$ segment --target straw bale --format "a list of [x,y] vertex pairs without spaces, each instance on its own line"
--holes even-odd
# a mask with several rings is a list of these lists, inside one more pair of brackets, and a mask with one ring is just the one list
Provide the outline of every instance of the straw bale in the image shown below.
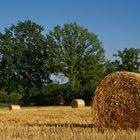
[[71,106],[73,108],[84,107],[85,105],[85,103],[83,99],[74,99],[73,101],[72,99]]
[[101,82],[97,88],[95,92],[95,96],[92,99],[92,106],[93,120],[96,125],[102,127],[102,128],[117,129],[129,129],[127,128],[135,129],[140,128],[140,74],[136,73],[123,71],[124,72],[115,72],[106,76]]
[[9,108],[11,110],[19,110],[20,109],[20,105],[10,105]]

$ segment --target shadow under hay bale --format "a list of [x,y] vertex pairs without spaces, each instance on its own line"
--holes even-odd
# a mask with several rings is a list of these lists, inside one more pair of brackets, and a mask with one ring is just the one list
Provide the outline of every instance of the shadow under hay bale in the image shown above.
[[9,110],[19,110],[20,109],[20,105],[10,105],[9,108]]
[[73,101],[72,99],[71,106],[72,108],[85,107],[85,103],[84,100],[80,99],[74,99]]
[[101,82],[97,88],[95,92],[95,95],[92,100],[92,106],[93,120],[95,124],[102,127],[116,130],[117,129],[136,129],[140,128],[140,74],[135,73],[131,72],[115,72],[105,77]]

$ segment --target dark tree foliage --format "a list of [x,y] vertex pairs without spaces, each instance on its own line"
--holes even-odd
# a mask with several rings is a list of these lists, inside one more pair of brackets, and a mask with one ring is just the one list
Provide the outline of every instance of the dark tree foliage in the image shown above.
[[104,62],[104,76],[105,76],[113,72],[117,71],[116,68],[116,67],[113,61],[109,60],[106,60],[105,64]]
[[[129,49],[126,48],[122,51],[118,51],[117,54],[114,54],[115,59],[114,61],[106,60],[104,56],[104,50],[101,43],[98,38],[95,34],[90,32],[85,28],[80,26],[76,23],[66,24],[65,23],[63,27],[57,26],[45,36],[43,34],[43,27],[29,20],[22,22],[19,21],[16,25],[12,25],[10,28],[5,28],[4,32],[0,34],[0,103],[21,103],[27,104],[32,103],[35,105],[70,105],[72,99],[76,98],[80,98],[84,99],[87,105],[89,105],[97,85],[104,76],[112,72],[117,71],[127,71],[140,72],[140,49],[131,48]],[[68,78],[68,82],[64,84],[52,82],[50,79],[51,75],[62,75],[67,78]]]
[[[86,29],[82,27],[75,23],[71,23],[73,24],[65,24],[62,28],[59,26],[54,27],[54,30],[50,32],[47,36],[47,42],[49,42],[50,53],[52,57],[51,58],[50,63],[54,65],[55,68],[54,73],[58,74],[59,72],[64,74],[69,80],[69,96],[83,97],[79,94],[82,85],[87,86],[92,80],[92,85],[90,89],[90,95],[92,91],[92,95],[96,85],[103,75],[104,52],[104,50],[101,46],[101,42],[98,40],[97,36],[93,33],[91,33]],[[48,61],[47,64],[49,63]]]
[[124,71],[140,72],[140,49],[134,48],[129,48],[131,49],[126,48],[122,51],[118,51],[118,53],[113,55],[116,57],[116,61],[115,59],[114,64],[116,68],[116,70],[121,71],[125,70]]
[[1,58],[0,63],[0,84],[2,89],[4,87],[7,91],[11,92],[15,89],[17,90],[20,85],[23,89],[23,93],[25,98],[25,102],[29,103],[30,101],[30,92],[31,88],[35,86],[39,88],[45,83],[49,82],[49,74],[45,72],[44,64],[44,60],[48,58],[45,39],[43,35],[42,36],[43,27],[35,23],[28,20],[29,21],[22,22],[18,22],[18,24],[17,25],[13,25],[9,28],[5,28],[5,32],[0,34],[0,54]]

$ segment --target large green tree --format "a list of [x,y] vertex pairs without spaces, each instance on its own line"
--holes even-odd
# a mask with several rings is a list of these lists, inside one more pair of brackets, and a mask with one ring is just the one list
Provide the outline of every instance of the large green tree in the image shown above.
[[118,53],[113,55],[116,57],[116,58],[114,62],[114,64],[116,68],[116,70],[122,71],[123,70],[127,71],[140,72],[140,49],[134,48],[129,48],[131,49],[126,48],[122,51],[118,51]]
[[11,92],[11,90],[18,89],[19,86],[22,87],[23,93],[25,98],[25,102],[28,103],[30,102],[30,92],[31,88],[35,86],[35,87],[40,88],[43,84],[48,82],[50,81],[49,76],[49,71],[47,74],[45,70],[47,67],[44,68],[44,61],[48,59],[48,53],[46,48],[46,44],[44,36],[42,35],[43,27],[29,20],[26,21],[22,22],[18,22],[17,25],[13,25],[9,28],[5,28],[5,29],[4,33],[0,33],[0,82],[1,88],[4,87]]
[[80,26],[76,23],[71,23],[73,24],[66,24],[65,23],[63,27],[58,26],[54,27],[54,30],[49,32],[47,36],[47,40],[50,50],[51,58],[50,63],[54,65],[55,65],[54,74],[56,71],[56,74],[60,72],[64,74],[69,80],[70,89],[72,90],[77,89],[82,84],[88,83],[91,80],[95,81],[93,83],[92,90],[95,85],[96,82],[100,80],[103,74],[104,53],[104,49],[101,47],[101,43],[98,38],[94,33],[90,33],[86,28]]

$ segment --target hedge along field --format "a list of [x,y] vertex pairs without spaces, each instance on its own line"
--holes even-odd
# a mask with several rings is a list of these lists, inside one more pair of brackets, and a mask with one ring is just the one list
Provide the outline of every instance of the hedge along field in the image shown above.
[[140,135],[140,131],[135,131],[129,130],[125,131],[118,130],[120,131],[109,131],[107,130],[102,133],[96,128],[94,126],[92,122],[92,120],[91,107],[76,108],[66,107],[29,107],[25,108],[25,107],[18,110],[8,110],[8,108],[6,108],[0,109],[0,139],[3,140],[57,140],[109,140],[107,139],[114,140],[135,140],[139,139]]

